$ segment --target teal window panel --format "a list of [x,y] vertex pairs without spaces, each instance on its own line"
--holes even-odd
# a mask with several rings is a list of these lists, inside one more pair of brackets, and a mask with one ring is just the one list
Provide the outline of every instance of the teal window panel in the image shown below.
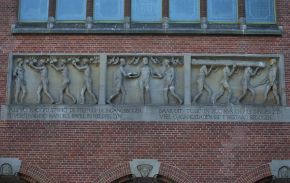
[[238,7],[237,0],[208,0],[207,3],[207,12],[208,20],[209,22],[226,23],[234,23],[238,21]]
[[124,19],[124,0],[94,0],[94,20],[99,21],[123,21]]
[[132,21],[139,22],[158,22],[162,21],[162,0],[132,0],[132,13],[131,17]]
[[24,22],[46,22],[48,19],[49,4],[49,0],[20,0],[19,9],[19,21]]
[[86,18],[86,0],[57,0],[56,15],[56,20],[63,21],[84,21]]
[[249,23],[274,23],[276,22],[275,9],[275,0],[246,0],[246,22]]
[[169,15],[170,21],[190,22],[200,21],[200,1],[198,0],[170,0],[169,5]]

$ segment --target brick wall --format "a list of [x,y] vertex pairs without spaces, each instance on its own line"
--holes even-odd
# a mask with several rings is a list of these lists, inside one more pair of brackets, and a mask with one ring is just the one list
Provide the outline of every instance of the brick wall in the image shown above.
[[[86,122],[54,122],[30,121],[12,122],[0,121],[0,157],[16,157],[36,167],[57,182],[66,183],[92,183],[104,172],[118,165],[134,159],[157,159],[161,162],[177,167],[193,178],[197,183],[207,183],[211,182],[224,183],[231,183],[241,177],[248,175],[250,171],[268,163],[273,159],[290,159],[290,125],[281,123],[258,123],[253,124],[235,123],[197,123],[193,124],[185,123],[144,123],[138,122],[134,123]],[[6,100],[6,83],[8,54],[12,52],[16,53],[20,52],[71,53],[101,53],[105,52],[118,53],[187,53],[241,53],[264,54],[285,54],[285,74],[287,103],[290,103],[290,13],[289,9],[290,4],[288,0],[277,0],[277,12],[278,24],[283,26],[284,31],[282,36],[235,36],[163,35],[83,35],[47,34],[43,35],[23,34],[11,35],[10,26],[17,21],[17,0],[0,0],[0,88],[0,103],[4,104]],[[29,176],[42,177],[37,175],[38,171],[32,171]],[[49,178],[43,178],[47,183]]]

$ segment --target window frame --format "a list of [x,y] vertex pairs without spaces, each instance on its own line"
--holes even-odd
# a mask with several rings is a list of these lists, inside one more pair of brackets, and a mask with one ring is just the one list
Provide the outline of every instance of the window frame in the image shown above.
[[170,0],[169,0],[168,7],[168,14],[169,22],[172,23],[200,23],[201,17],[201,5],[200,0],[197,0],[198,2],[197,1],[198,5],[198,20],[194,20],[190,21],[186,20],[171,20],[170,15],[171,11],[170,10]]
[[22,1],[24,0],[19,0],[18,3],[19,3],[18,6],[18,15],[17,17],[19,22],[24,23],[44,23],[48,22],[49,18],[49,10],[51,1],[49,0],[47,0],[47,19],[45,20],[27,20],[29,19],[25,20],[21,19],[21,9]]
[[145,23],[143,24],[150,23],[162,23],[163,19],[163,11],[164,7],[163,9],[164,4],[164,0],[160,0],[161,2],[161,12],[160,10],[161,19],[157,21],[147,21],[133,20],[133,7],[134,9],[133,2],[135,0],[131,0],[131,5],[130,3],[131,8],[130,13],[131,15],[130,20],[131,18],[131,23]]
[[238,24],[239,20],[239,0],[234,0],[236,3],[236,12],[235,21],[231,22],[223,21],[215,21],[209,20],[209,7],[208,9],[209,5],[209,0],[207,0],[206,3],[206,11],[208,24]]
[[274,21],[272,22],[248,22],[247,19],[247,0],[244,0],[245,4],[244,2],[244,8],[245,16],[246,24],[251,25],[276,25],[277,23],[277,4],[276,0],[273,0],[273,6],[274,10],[273,8]]
[[59,0],[54,1],[56,2],[55,7],[56,5],[55,9],[55,13],[54,11],[55,15],[55,18],[56,22],[67,23],[82,23],[86,21],[87,17],[87,6],[88,2],[87,1],[89,0],[84,0],[85,2],[85,16],[84,20],[59,20],[58,17],[58,9],[59,9],[58,5],[58,1],[61,1]]
[[123,0],[123,20],[96,20],[95,17],[95,4],[96,0],[93,0],[93,5],[92,3],[93,7],[93,12],[92,19],[93,17],[93,22],[98,23],[123,23],[125,20],[125,10],[126,12],[125,8],[126,6],[125,3],[126,5],[126,0]]

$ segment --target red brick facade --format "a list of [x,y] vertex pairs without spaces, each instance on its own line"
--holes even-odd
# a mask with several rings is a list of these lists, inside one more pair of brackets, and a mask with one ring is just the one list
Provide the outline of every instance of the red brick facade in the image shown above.
[[[109,182],[129,174],[128,162],[134,159],[156,159],[162,163],[160,173],[178,182],[217,183],[253,183],[265,177],[271,176],[268,164],[273,160],[290,159],[290,124],[284,123],[220,123],[215,122],[199,123],[175,123],[115,122],[79,122],[61,121],[57,122],[39,121],[0,121],[0,157],[13,157],[21,159],[23,163],[20,173],[29,181],[34,182],[35,180],[42,183],[76,183]],[[0,86],[0,104],[6,104],[6,90],[9,53],[178,53],[265,54],[283,54],[285,58],[285,74],[287,105],[290,101],[290,2],[286,0],[277,0],[277,15],[278,25],[283,27],[283,36],[202,35],[160,35],[92,34],[11,34],[11,25],[17,22],[17,0],[1,0],[0,13]]]

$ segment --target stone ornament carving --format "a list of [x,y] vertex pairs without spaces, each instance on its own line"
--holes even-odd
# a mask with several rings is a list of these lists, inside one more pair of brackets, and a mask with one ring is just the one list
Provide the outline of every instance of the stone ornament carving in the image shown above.
[[132,161],[130,161],[130,166],[131,174],[135,177],[152,178],[159,174],[159,171],[161,163],[157,160],[151,159],[135,159]]
[[140,164],[142,165],[138,165],[137,168],[140,173],[142,177],[149,177],[149,175],[153,168],[153,166],[148,164]]
[[180,55],[176,56],[172,55],[103,55],[71,55],[19,55],[13,56],[10,72],[10,90],[9,94],[10,104],[25,105],[29,104],[66,105],[107,105],[136,105],[143,106],[148,105],[169,106],[167,105],[179,106],[183,104],[190,105],[282,105],[284,98],[281,94],[283,89],[280,70],[281,68],[279,57],[238,57],[226,56],[222,57],[210,56],[192,56]]
[[16,175],[19,171],[20,170],[21,162],[19,159],[13,158],[0,158],[0,176],[12,176]]
[[13,170],[11,165],[7,163],[5,163],[1,165],[0,170],[0,175],[5,176],[9,176],[13,175]]
[[276,178],[290,178],[290,168],[286,166],[284,166],[280,168],[278,172],[278,177]]

